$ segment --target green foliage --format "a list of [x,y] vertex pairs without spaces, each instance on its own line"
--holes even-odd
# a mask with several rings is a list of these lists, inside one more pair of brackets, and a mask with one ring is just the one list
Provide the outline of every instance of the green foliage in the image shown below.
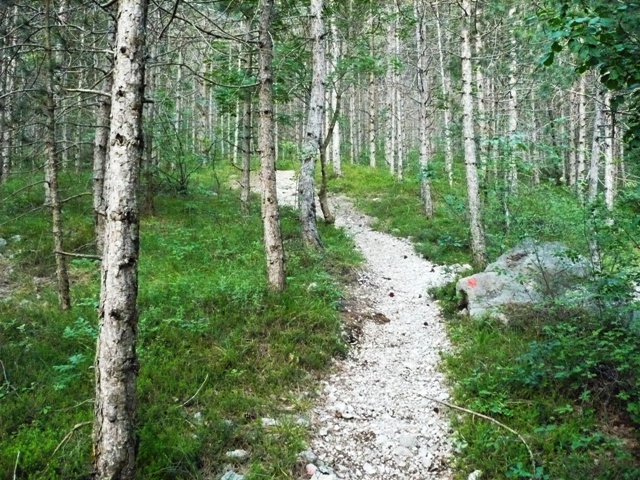
[[549,37],[550,47],[542,63],[547,66],[552,65],[556,54],[566,48],[574,54],[578,65],[577,70],[581,73],[594,68],[599,72],[601,81],[609,89],[618,93],[615,103],[630,102],[632,110],[628,133],[629,144],[636,150],[640,145],[640,69],[637,59],[640,54],[639,28],[638,20],[640,13],[640,7],[637,3],[618,0],[613,1],[593,0],[570,1],[564,0],[558,2],[552,2],[550,6],[540,10],[540,17],[552,28]]
[[[289,287],[281,296],[267,291],[259,209],[255,204],[252,215],[241,217],[237,192],[224,189],[214,197],[202,186],[212,182],[210,170],[195,175],[193,192],[178,198],[159,196],[154,217],[143,218],[141,230],[139,353],[141,367],[138,384],[139,434],[138,478],[205,478],[220,475],[228,461],[224,453],[240,447],[250,451],[250,461],[235,466],[254,478],[293,478],[295,458],[303,446],[307,431],[296,424],[292,416],[303,414],[308,404],[305,392],[313,389],[313,374],[326,368],[331,358],[345,352],[337,308],[343,295],[335,276],[347,275],[358,261],[351,242],[338,230],[320,224],[326,251],[321,253],[308,252],[302,247],[295,213],[285,210],[282,227],[288,255]],[[85,478],[90,474],[91,426],[83,424],[71,433],[74,426],[91,420],[94,376],[92,367],[97,331],[96,305],[99,286],[99,268],[95,262],[72,261],[74,311],[59,313],[51,276],[55,268],[50,253],[45,229],[47,211],[21,217],[6,233],[20,232],[24,240],[11,246],[19,271],[11,281],[16,287],[8,299],[0,303],[0,345],[5,377],[0,377],[0,478],[11,478],[19,451],[18,478]],[[64,212],[68,225],[83,224],[77,217],[91,213],[88,196]],[[41,192],[16,197],[0,221],[6,221],[41,196]],[[270,431],[261,426],[260,417],[282,418],[282,424]],[[35,283],[27,272],[38,272],[46,281]],[[36,246],[40,257],[33,259]]]

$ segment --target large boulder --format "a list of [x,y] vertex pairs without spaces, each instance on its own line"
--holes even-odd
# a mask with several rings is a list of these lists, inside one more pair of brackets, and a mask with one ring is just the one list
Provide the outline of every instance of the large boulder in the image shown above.
[[539,243],[529,239],[504,254],[482,272],[459,280],[455,288],[462,297],[470,316],[475,317],[491,315],[502,317],[499,310],[506,305],[531,304],[555,298],[564,294],[590,275],[590,264],[586,259],[574,253],[560,242]]

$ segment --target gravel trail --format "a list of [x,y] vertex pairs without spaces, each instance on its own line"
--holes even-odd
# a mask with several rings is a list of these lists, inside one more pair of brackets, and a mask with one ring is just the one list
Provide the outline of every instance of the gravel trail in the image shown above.
[[347,359],[338,363],[332,375],[325,380],[319,401],[313,412],[314,437],[309,448],[342,479],[451,479],[447,460],[451,453],[450,427],[440,405],[426,398],[448,399],[449,395],[443,374],[438,371],[440,353],[451,348],[437,304],[425,293],[429,287],[445,283],[451,274],[443,267],[434,265],[418,256],[409,242],[371,229],[371,219],[357,212],[346,198],[337,198],[332,201],[337,224],[349,232],[365,258],[365,265],[359,273],[358,284],[348,293],[360,312],[345,312],[370,318],[363,323],[360,338]]

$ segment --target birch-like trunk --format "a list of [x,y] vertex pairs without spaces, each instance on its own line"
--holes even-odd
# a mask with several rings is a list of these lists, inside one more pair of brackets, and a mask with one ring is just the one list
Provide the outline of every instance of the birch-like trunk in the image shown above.
[[476,100],[477,104],[479,136],[478,149],[477,155],[482,179],[486,182],[488,157],[487,152],[488,128],[485,101],[485,82],[482,65],[479,59],[483,53],[483,45],[481,27],[478,19],[474,39],[474,47],[477,60],[474,66],[475,72]]
[[[11,161],[14,121],[14,97],[10,94],[0,101],[0,127],[1,131],[0,136],[0,162],[1,182],[5,183],[10,176],[12,163]],[[8,28],[11,32],[5,36],[4,51],[2,54],[4,92],[9,93],[13,91],[15,82],[15,49],[17,41],[17,37],[16,33],[12,31],[14,29],[18,14],[18,7],[16,4],[11,10],[8,20]]]
[[[342,135],[340,121],[337,119],[331,138],[332,156],[332,165],[334,174],[338,176],[342,176],[341,159],[341,137]],[[334,20],[331,24],[332,41],[331,46],[331,54],[335,71],[340,60],[341,52],[341,45],[336,26]],[[333,80],[333,87],[331,91],[331,106],[332,112],[336,112],[338,108],[338,80],[337,78]]]
[[586,165],[585,166],[586,146],[586,136],[587,124],[585,99],[586,93],[586,76],[583,74],[580,78],[579,82],[578,103],[578,123],[577,156],[576,186],[580,199],[582,199],[584,195],[584,188]]
[[306,246],[312,248],[323,248],[317,228],[314,179],[315,163],[319,157],[324,115],[324,108],[326,84],[326,69],[323,20],[322,16],[323,0],[311,0],[311,36],[313,40],[312,53],[312,68],[313,72],[305,139],[301,151],[301,167],[298,185],[298,202],[303,241]]
[[[386,30],[387,42],[386,55],[388,60],[387,69],[384,80],[386,91],[384,126],[386,132],[385,151],[385,160],[392,176],[395,172],[395,159],[396,147],[395,143],[396,137],[396,102],[395,65],[394,58],[396,53],[395,48],[396,34],[395,21],[389,21]],[[391,13],[391,8],[390,4],[387,8],[387,14]]]
[[600,144],[602,136],[602,95],[601,95],[598,87],[596,87],[594,122],[592,145],[589,174],[589,181],[588,200],[590,203],[595,201],[598,193],[599,173],[602,153]]
[[369,75],[369,117],[368,130],[369,152],[369,161],[370,167],[375,168],[377,163],[376,160],[376,118],[377,114],[376,95],[376,83],[375,75],[372,71]]
[[46,107],[46,150],[45,183],[48,187],[49,197],[48,205],[51,209],[52,215],[52,230],[54,245],[54,252],[56,263],[56,272],[58,291],[59,305],[62,310],[67,310],[71,309],[70,290],[66,256],[64,255],[61,205],[58,184],[58,155],[56,131],[57,127],[56,118],[58,107],[56,91],[58,87],[56,80],[56,64],[51,37],[51,16],[52,12],[51,0],[46,0],[45,41],[47,86]]
[[615,198],[615,186],[616,180],[614,160],[614,118],[611,101],[611,93],[607,90],[603,96],[603,126],[604,134],[602,140],[602,148],[604,155],[604,193],[606,206],[609,210],[613,210]]
[[274,0],[260,0],[259,7],[259,104],[259,132],[258,147],[261,159],[262,213],[265,246],[267,261],[267,276],[269,289],[278,293],[285,289],[286,284],[284,248],[281,234],[276,182],[274,131],[273,90],[273,75],[272,71],[273,43],[271,34],[274,6]]
[[[103,90],[107,95],[97,97],[98,105],[96,119],[96,128],[94,141],[93,164],[93,195],[94,227],[96,243],[96,251],[100,256],[103,252],[104,244],[106,210],[104,192],[105,170],[109,149],[109,140],[111,104],[111,93],[113,85],[112,69],[113,65],[112,55],[108,54],[110,58],[106,61],[104,70],[107,74],[104,79]],[[114,26],[108,34],[107,49],[111,51],[113,47],[115,32]]]
[[443,97],[443,112],[445,151],[445,171],[449,182],[449,186],[453,186],[453,151],[450,128],[451,120],[450,104],[451,100],[451,80],[444,63],[444,46],[443,29],[441,25],[441,16],[439,12],[438,3],[435,3],[436,22],[438,41],[439,65],[441,84],[441,93]]
[[118,8],[111,106],[110,145],[105,181],[106,203],[105,248],[103,252],[100,307],[99,312],[100,326],[95,365],[96,379],[95,410],[93,439],[95,478],[101,480],[133,480],[135,475],[136,439],[135,433],[136,407],[136,380],[139,367],[136,352],[138,313],[136,305],[138,289],[139,211],[137,197],[140,163],[143,152],[142,118],[144,91],[145,42],[147,0],[120,0]]
[[[518,185],[518,177],[516,147],[516,136],[518,124],[517,78],[516,76],[518,67],[517,62],[517,41],[515,37],[515,25],[513,25],[510,32],[511,38],[511,47],[509,73],[509,90],[508,113],[508,137],[510,146],[509,151],[509,169],[507,175],[509,193],[516,193]],[[514,7],[509,10],[509,17],[512,23],[515,23],[516,8]]]
[[428,74],[426,70],[428,63],[428,57],[426,45],[426,18],[423,2],[419,6],[417,2],[415,5],[416,25],[416,43],[418,54],[418,61],[417,84],[419,92],[419,157],[420,171],[421,197],[425,215],[429,219],[433,218],[434,210],[429,174],[429,168],[430,142],[428,128],[428,107],[430,88]]
[[473,72],[469,29],[473,16],[470,0],[462,0],[462,7],[463,19],[461,35],[462,88],[463,128],[464,153],[466,168],[469,212],[470,217],[471,247],[475,263],[479,266],[484,266],[487,261],[484,233],[481,218],[481,208],[478,179],[475,138],[474,133],[474,114],[472,90]]
[[[251,88],[246,87],[243,93],[242,126],[242,141],[241,145],[242,159],[241,204],[244,213],[248,213],[250,209],[250,192],[251,157],[252,121],[252,97],[253,97]],[[247,50],[245,57],[246,76],[250,77],[253,66],[253,56],[251,52]],[[274,151],[274,163],[276,155]]]

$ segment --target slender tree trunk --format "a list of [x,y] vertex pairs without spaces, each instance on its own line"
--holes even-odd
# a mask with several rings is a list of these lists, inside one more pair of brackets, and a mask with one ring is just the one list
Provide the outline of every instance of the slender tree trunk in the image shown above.
[[[243,212],[248,213],[250,209],[250,194],[251,154],[252,124],[253,120],[252,109],[252,99],[253,97],[251,88],[245,87],[243,94],[242,127],[242,143],[241,147],[242,155],[242,183],[241,200]],[[253,56],[251,52],[246,52],[245,56],[246,70],[246,75],[249,76],[253,67]]]
[[[338,120],[335,125],[331,139],[332,153],[332,165],[334,174],[338,176],[342,176],[341,159],[341,139],[342,135],[340,122]],[[341,45],[336,26],[334,20],[331,24],[332,40],[331,51],[335,71],[340,60],[341,50]],[[333,79],[333,87],[331,91],[331,106],[332,112],[336,112],[338,105],[338,87],[339,89],[338,79]]]
[[[517,156],[516,149],[518,121],[517,81],[516,75],[518,67],[517,62],[517,41],[515,37],[515,25],[511,29],[511,47],[509,73],[509,100],[508,104],[509,118],[508,122],[509,154],[508,189],[511,194],[517,193],[518,181]],[[515,23],[515,16],[517,11],[514,7],[509,10],[509,18]]]
[[484,233],[481,218],[481,210],[476,159],[476,149],[474,133],[474,115],[472,91],[473,73],[469,28],[473,15],[470,0],[462,0],[463,21],[461,35],[462,87],[464,154],[466,168],[471,237],[471,247],[475,263],[479,266],[484,266],[487,260]]
[[[113,59],[109,57],[104,69],[107,73],[104,79],[103,91],[110,96],[99,96],[96,123],[97,124],[94,141],[93,176],[93,198],[94,224],[97,254],[101,255],[104,248],[104,243],[106,212],[104,192],[105,175],[106,161],[108,157],[109,147],[109,142],[111,103],[111,94],[113,86],[113,79],[111,71],[113,66]],[[107,48],[111,50],[113,46],[115,34],[114,26],[108,35],[108,44]]]
[[424,3],[420,2],[420,6],[416,1],[415,7],[416,23],[416,42],[418,54],[418,63],[417,82],[419,93],[419,153],[421,197],[425,215],[429,219],[433,218],[434,212],[434,208],[431,190],[429,166],[429,146],[430,142],[427,121],[428,123],[428,107],[430,88],[427,69],[428,61],[426,42],[427,29],[426,28],[426,17],[424,9]]
[[375,75],[373,72],[369,74],[369,120],[368,128],[369,150],[369,161],[370,167],[375,168],[377,163],[376,160],[376,118],[377,114],[376,93],[376,86]]
[[261,162],[262,202],[262,214],[264,230],[264,238],[267,261],[267,274],[269,287],[272,291],[279,292],[283,291],[286,285],[284,249],[280,227],[276,181],[274,134],[273,93],[273,78],[272,69],[273,47],[271,31],[274,7],[274,0],[260,0],[259,7],[260,16],[259,25],[259,51],[260,55],[259,76],[259,147]]
[[488,154],[486,146],[488,138],[488,130],[487,117],[485,105],[485,82],[482,63],[480,62],[480,58],[483,53],[483,45],[481,27],[478,19],[474,38],[475,42],[475,53],[477,58],[475,66],[476,92],[476,96],[478,115],[479,134],[478,162],[481,174],[479,175],[485,183],[487,180],[487,170]]
[[[11,174],[12,160],[11,162],[14,124],[14,100],[12,95],[9,95],[0,101],[0,106],[2,117],[0,120],[0,162],[1,182],[5,183]],[[5,37],[5,49],[3,53],[2,52],[4,92],[8,93],[13,91],[15,80],[15,49],[17,41],[17,36],[14,31]],[[8,30],[14,30],[19,10],[16,4],[11,10],[8,20]]]
[[604,156],[604,184],[605,204],[609,210],[613,210],[615,198],[615,186],[616,180],[615,176],[614,153],[614,118],[611,101],[611,94],[608,90],[603,97],[603,123],[604,135],[602,141]]
[[70,291],[66,257],[64,255],[61,205],[59,196],[58,181],[58,152],[56,142],[56,118],[57,106],[55,60],[51,38],[51,17],[52,13],[51,0],[46,0],[46,12],[45,45],[47,69],[46,130],[47,134],[46,141],[46,150],[45,181],[49,189],[49,203],[52,213],[52,231],[54,243],[54,253],[56,261],[56,272],[58,287],[59,305],[62,310],[67,310],[71,308]]
[[602,98],[598,87],[596,87],[595,112],[592,147],[589,174],[589,184],[588,199],[589,203],[595,201],[598,193],[599,174],[600,166],[600,159],[602,154],[600,142],[603,135],[602,132],[602,119],[603,115]]
[[586,169],[585,163],[586,145],[586,123],[587,125],[585,100],[586,92],[586,76],[583,74],[580,78],[579,84],[578,101],[578,130],[577,153],[577,163],[576,186],[579,197],[583,200],[584,194],[585,171]]
[[324,107],[326,84],[326,70],[323,21],[322,16],[323,0],[311,0],[311,35],[313,39],[312,55],[313,73],[305,141],[301,153],[301,167],[298,185],[298,200],[303,241],[308,248],[323,248],[317,228],[315,202],[314,172],[316,160],[319,156],[324,114]]
[[449,107],[451,100],[451,81],[449,77],[448,72],[444,64],[444,41],[441,23],[441,18],[438,7],[438,3],[435,4],[436,12],[436,21],[438,40],[439,64],[443,101],[444,141],[445,139],[445,169],[450,187],[453,185],[453,151],[450,128],[451,120],[451,113]]
[[139,236],[139,211],[137,198],[140,164],[143,151],[142,119],[144,91],[145,41],[147,0],[119,0],[118,9],[111,107],[110,146],[105,182],[106,202],[105,248],[103,253],[100,307],[99,311],[100,325],[95,367],[96,379],[95,412],[93,437],[95,478],[101,480],[133,480],[135,475],[136,441],[135,433],[136,401],[136,380],[139,367],[136,352],[138,313],[137,309]]

